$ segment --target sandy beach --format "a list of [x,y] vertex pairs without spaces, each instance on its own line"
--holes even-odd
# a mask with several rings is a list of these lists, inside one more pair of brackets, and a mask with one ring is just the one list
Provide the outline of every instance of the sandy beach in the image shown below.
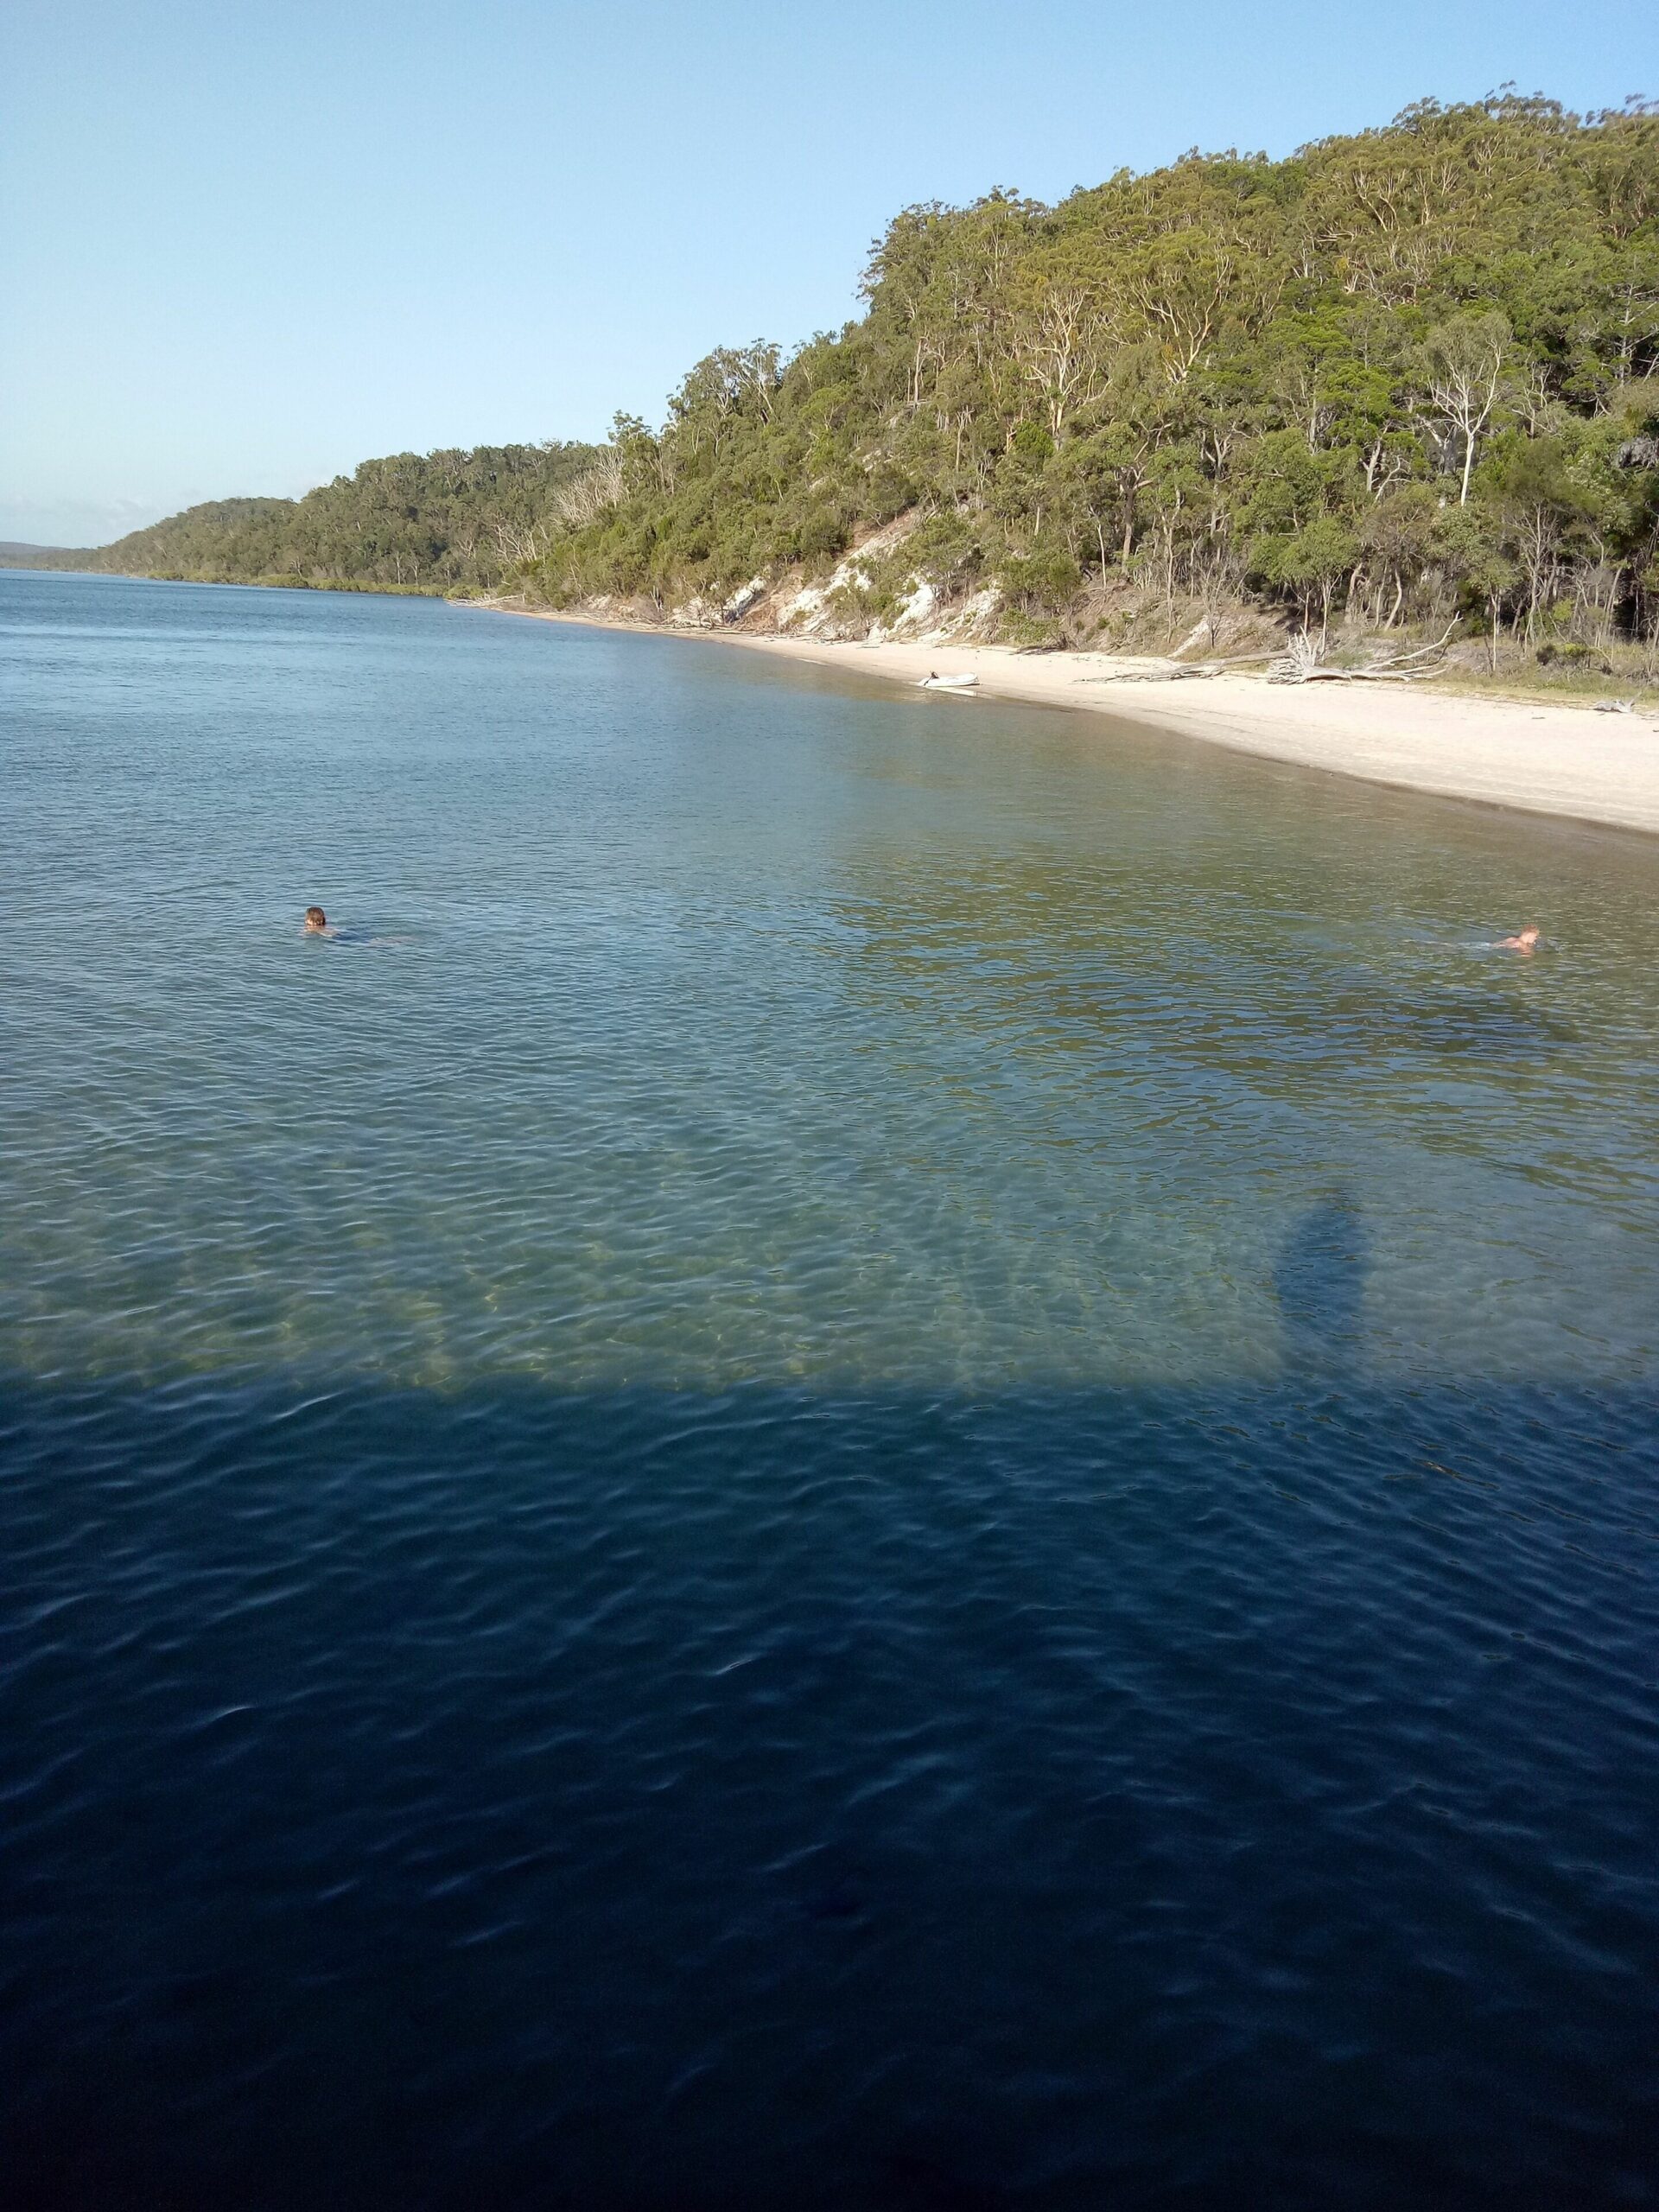
[[[1271,685],[1258,676],[1241,674],[1170,683],[1128,680],[1122,660],[1090,652],[1022,653],[1008,647],[890,643],[870,645],[746,632],[666,630],[653,634],[679,635],[913,686],[931,672],[976,675],[979,696],[1082,709],[1278,760],[1420,791],[1659,834],[1659,724],[1651,715],[1599,712],[1589,705],[1548,705],[1461,696],[1413,683]],[[972,713],[975,702],[940,699],[940,712]],[[591,621],[594,618],[510,609],[538,619]]]

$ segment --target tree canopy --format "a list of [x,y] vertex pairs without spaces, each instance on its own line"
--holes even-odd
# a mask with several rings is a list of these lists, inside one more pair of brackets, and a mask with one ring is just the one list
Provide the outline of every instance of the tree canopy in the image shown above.
[[58,556],[55,565],[208,581],[270,581],[435,590],[493,584],[545,550],[561,521],[559,500],[600,457],[593,446],[550,442],[390,456],[369,461],[299,499],[239,498],[202,504],[102,549]]
[[[1585,118],[1509,91],[1471,105],[1417,105],[1385,128],[1310,144],[1288,159],[1194,152],[1153,175],[1120,174],[1052,207],[1001,189],[961,209],[928,202],[901,212],[871,253],[863,317],[783,357],[763,342],[714,353],[686,375],[658,431],[620,417],[583,513],[528,567],[527,581],[556,604],[617,593],[665,607],[695,594],[716,603],[753,578],[824,572],[877,524],[912,517],[899,567],[948,595],[995,586],[1007,631],[1043,632],[1119,576],[1210,600],[1253,591],[1318,624],[1339,604],[1380,625],[1463,603],[1535,626],[1566,596],[1605,625],[1653,621],[1659,597],[1659,115],[1645,102]],[[899,570],[868,579],[867,616],[891,605]]]

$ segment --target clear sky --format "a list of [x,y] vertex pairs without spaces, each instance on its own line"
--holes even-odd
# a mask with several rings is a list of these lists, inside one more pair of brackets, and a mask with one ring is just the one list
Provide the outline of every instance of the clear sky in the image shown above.
[[1286,152],[1311,137],[1383,122],[1414,98],[1476,98],[1509,79],[1583,110],[1659,92],[1659,7],[1654,0],[1408,0],[1362,10],[1317,0],[838,0],[766,6],[680,0],[8,0],[0,15],[0,538],[93,543],[204,497],[301,491],[373,454],[602,432],[619,407],[660,421],[666,393],[709,346],[765,336],[790,343],[853,315],[867,246],[899,207],[929,197],[959,202],[999,183],[1045,198],[1202,146]]

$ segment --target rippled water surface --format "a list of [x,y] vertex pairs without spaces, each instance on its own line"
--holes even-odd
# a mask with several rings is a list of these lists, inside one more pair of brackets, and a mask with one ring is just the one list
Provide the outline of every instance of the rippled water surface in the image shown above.
[[[1375,791],[1082,717],[903,695],[704,644],[614,635],[412,602],[0,573],[0,2161],[22,2205],[773,2208],[1614,2206],[1659,2199],[1659,849],[1644,841]],[[1531,919],[1548,942],[1530,962],[1489,948]],[[297,918],[315,898],[342,933],[308,942]]]

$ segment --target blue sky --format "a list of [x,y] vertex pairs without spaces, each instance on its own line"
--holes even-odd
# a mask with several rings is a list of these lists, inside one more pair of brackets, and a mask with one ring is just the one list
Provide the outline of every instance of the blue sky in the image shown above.
[[245,492],[296,493],[376,453],[601,432],[618,407],[657,419],[678,375],[710,345],[763,335],[791,342],[851,315],[868,245],[898,207],[926,197],[960,201],[998,183],[1051,199],[1124,166],[1153,167],[1194,144],[1285,152],[1311,137],[1382,122],[1416,97],[1474,98],[1509,79],[1585,109],[1659,92],[1659,10],[1650,0],[1402,1],[1364,11],[1295,0],[1133,5],[1087,0],[832,0],[813,8],[426,0],[8,0],[0,42],[0,538],[97,543],[195,499]]

